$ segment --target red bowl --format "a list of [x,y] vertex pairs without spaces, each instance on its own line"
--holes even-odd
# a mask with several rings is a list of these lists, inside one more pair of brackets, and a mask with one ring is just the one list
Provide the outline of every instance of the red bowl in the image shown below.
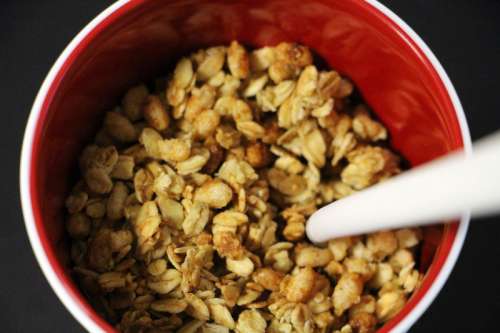
[[[181,0],[164,1],[146,0],[121,0],[108,8],[82,30],[63,52],[47,76],[34,103],[26,129],[22,153],[20,178],[22,206],[27,230],[35,254],[46,277],[62,302],[81,324],[91,332],[110,332],[115,330],[93,310],[71,278],[63,225],[63,203],[76,169],[76,158],[85,143],[89,141],[101,120],[104,111],[115,105],[127,86],[166,73],[178,56],[196,48],[217,44],[225,44],[234,39],[253,46],[273,45],[281,41],[295,41],[311,47],[330,65],[353,80],[366,100],[390,131],[392,144],[415,166],[458,148],[464,148],[470,154],[471,141],[463,111],[455,91],[443,68],[427,46],[401,19],[375,0],[283,0],[235,1],[211,0],[203,1]],[[379,332],[406,332],[430,304],[444,284],[458,256],[467,231],[469,215],[465,213],[460,221],[450,225],[426,228],[420,268],[426,272],[422,285],[414,294],[400,313],[381,328]]]

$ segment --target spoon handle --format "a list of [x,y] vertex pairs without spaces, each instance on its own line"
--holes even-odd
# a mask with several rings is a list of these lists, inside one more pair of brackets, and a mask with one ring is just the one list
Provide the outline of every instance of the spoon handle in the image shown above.
[[467,156],[461,151],[450,154],[405,172],[384,182],[327,205],[315,212],[308,220],[306,230],[309,239],[314,242],[323,242],[333,238],[388,229],[430,224],[451,220],[468,211],[477,216],[500,212],[500,131],[474,144],[474,155]]

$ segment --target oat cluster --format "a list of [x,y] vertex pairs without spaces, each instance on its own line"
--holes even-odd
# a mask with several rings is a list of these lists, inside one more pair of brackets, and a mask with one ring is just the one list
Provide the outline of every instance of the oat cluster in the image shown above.
[[400,172],[398,156],[386,148],[387,130],[371,117],[366,106],[355,102],[352,83],[332,70],[318,70],[309,51],[305,46],[286,43],[249,52],[235,41],[228,47],[210,47],[181,59],[168,79],[150,91],[145,85],[133,87],[124,96],[120,106],[106,114],[94,143],[84,149],[78,160],[82,177],[66,201],[68,213],[67,230],[72,239],[71,256],[80,285],[92,304],[123,332],[252,333],[372,332],[399,311],[421,280],[421,274],[416,270],[415,253],[421,238],[419,229],[405,229],[333,240],[321,246],[310,244],[304,233],[306,219],[319,207],[388,178]]

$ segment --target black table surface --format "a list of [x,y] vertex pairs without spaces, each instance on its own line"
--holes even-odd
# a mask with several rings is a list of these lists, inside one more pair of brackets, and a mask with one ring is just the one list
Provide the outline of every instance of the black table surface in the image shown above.
[[[113,1],[106,0],[1,0],[0,5],[0,109],[5,118],[0,121],[1,153],[0,211],[2,215],[0,225],[0,332],[85,332],[58,299],[43,276],[33,255],[25,231],[19,202],[18,175],[20,148],[26,120],[32,103],[42,81],[55,59],[75,34],[88,22]],[[462,101],[474,141],[500,127],[500,0],[381,0],[406,21],[429,45],[448,73]],[[414,333],[431,332],[499,332],[500,303],[500,217],[473,221],[460,258],[443,290],[418,322],[410,331]]]

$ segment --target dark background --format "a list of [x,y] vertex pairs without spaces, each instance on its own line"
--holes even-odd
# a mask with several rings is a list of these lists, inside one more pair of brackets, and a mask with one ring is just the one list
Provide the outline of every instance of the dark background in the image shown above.
[[[25,231],[19,202],[18,181],[19,153],[25,124],[31,105],[44,77],[57,57],[74,35],[88,22],[113,1],[107,0],[0,0],[0,7],[0,123],[1,146],[0,214],[0,332],[85,332],[82,328],[63,307],[44,278],[32,253]],[[500,128],[500,0],[381,0],[406,21],[429,45],[443,65],[455,86],[463,104],[474,140]],[[500,217],[475,221],[472,225],[459,260],[450,278],[436,300],[412,329],[412,333],[433,332],[495,332],[499,330],[500,302]]]

